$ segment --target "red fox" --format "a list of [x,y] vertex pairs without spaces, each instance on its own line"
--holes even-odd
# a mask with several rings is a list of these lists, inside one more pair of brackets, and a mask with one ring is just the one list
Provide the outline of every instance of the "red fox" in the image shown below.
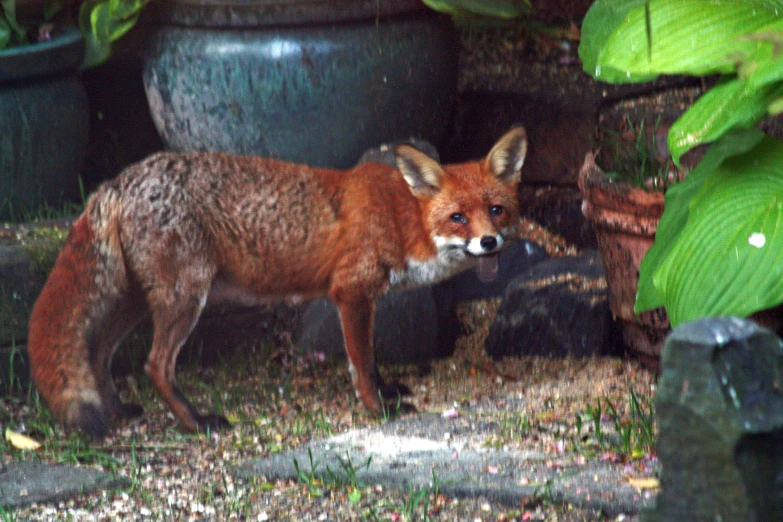
[[98,187],[72,229],[30,317],[28,347],[34,383],[59,422],[68,430],[80,429],[96,440],[102,439],[117,419],[141,414],[140,406],[122,403],[109,371],[117,344],[141,321],[151,316],[154,336],[144,371],[176,417],[190,430],[225,427],[228,423],[221,415],[200,415],[175,386],[175,360],[205,306],[227,302],[250,305],[277,299],[306,299],[326,294],[338,307],[352,379],[358,399],[369,409],[378,412],[405,387],[384,384],[376,368],[371,332],[375,299],[389,289],[428,285],[449,277],[478,262],[487,274],[497,267],[496,255],[507,240],[517,237],[519,218],[517,191],[527,147],[525,128],[515,127],[502,137],[484,160],[444,167],[410,145],[396,146],[397,167],[367,162],[346,171],[320,169],[271,159],[214,153],[156,153]]

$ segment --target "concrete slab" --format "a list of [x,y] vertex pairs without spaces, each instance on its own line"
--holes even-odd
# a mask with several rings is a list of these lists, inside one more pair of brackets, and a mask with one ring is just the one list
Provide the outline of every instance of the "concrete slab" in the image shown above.
[[498,450],[482,446],[487,436],[498,430],[497,423],[476,421],[469,415],[449,419],[435,414],[424,414],[391,422],[377,427],[353,431],[310,443],[298,449],[250,462],[236,470],[236,475],[245,478],[260,476],[270,479],[297,479],[296,461],[301,472],[328,481],[333,476],[345,481],[352,472],[364,485],[375,484],[406,490],[410,487],[419,488],[432,485],[434,476],[442,493],[454,497],[483,497],[511,507],[518,507],[523,498],[539,495],[554,502],[603,511],[606,516],[633,515],[651,506],[654,500],[654,492],[650,490],[640,491],[631,486],[621,464],[599,461],[584,461],[573,456],[559,456],[521,448]]
[[11,508],[37,502],[53,502],[83,494],[88,494],[98,490],[125,487],[129,485],[127,478],[115,476],[93,469],[64,465],[25,461],[15,461],[5,464],[0,464],[0,507]]

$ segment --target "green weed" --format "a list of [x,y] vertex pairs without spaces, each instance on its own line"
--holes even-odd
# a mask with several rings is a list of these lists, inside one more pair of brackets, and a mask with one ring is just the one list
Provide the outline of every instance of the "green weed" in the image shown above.
[[316,471],[319,466],[321,461],[314,460],[311,448],[308,448],[308,455],[310,467],[309,471],[306,471],[300,467],[298,460],[294,457],[293,461],[298,481],[306,486],[309,493],[313,496],[319,497],[323,494],[322,483],[318,477]]
[[625,132],[602,128],[604,144],[610,148],[611,157],[607,158],[602,154],[604,161],[609,163],[606,170],[606,174],[610,179],[622,181],[629,183],[637,188],[650,189],[662,192],[677,180],[670,179],[669,173],[675,170],[671,158],[662,158],[657,148],[656,139],[660,122],[659,117],[653,126],[647,125],[643,117],[637,126],[631,121],[630,116],[626,114],[625,121]]
[[1,505],[0,506],[0,521],[5,522],[15,522],[18,520],[12,509],[8,510]]
[[[619,411],[617,405],[608,398],[596,399],[596,406],[587,409],[586,415],[592,422],[595,438],[599,447],[608,451],[615,451],[620,454],[632,458],[638,458],[655,452],[655,435],[654,408],[651,396],[640,395],[630,388],[628,400],[628,414],[624,415]],[[604,430],[601,422],[604,415],[610,420],[614,429],[614,437],[609,437]],[[577,415],[577,433],[581,437],[582,423]]]

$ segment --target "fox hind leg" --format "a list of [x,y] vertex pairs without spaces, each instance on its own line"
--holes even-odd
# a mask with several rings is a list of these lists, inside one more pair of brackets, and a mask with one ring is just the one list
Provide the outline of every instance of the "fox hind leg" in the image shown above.
[[140,323],[144,320],[148,312],[141,296],[126,296],[104,320],[105,326],[94,339],[95,345],[90,349],[91,363],[96,380],[96,384],[107,411],[113,421],[138,417],[143,413],[142,407],[136,404],[122,402],[111,374],[112,359],[120,342]]
[[154,331],[152,349],[148,357],[145,369],[154,386],[176,417],[191,431],[230,427],[230,423],[222,416],[215,414],[200,415],[176,386],[175,367],[178,353],[192,331],[204,307],[212,278],[196,281],[191,280],[179,282],[180,286],[187,286],[176,291],[156,289],[148,298],[152,312],[152,319]]

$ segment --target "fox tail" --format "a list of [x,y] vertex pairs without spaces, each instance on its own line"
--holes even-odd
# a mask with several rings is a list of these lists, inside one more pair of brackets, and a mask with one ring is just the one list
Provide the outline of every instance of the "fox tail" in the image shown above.
[[119,235],[119,216],[121,203],[119,194],[108,185],[104,185],[88,202],[87,208],[74,224],[40,295],[33,308],[29,323],[28,346],[33,382],[57,419],[67,430],[80,429],[95,439],[103,439],[121,403],[110,376],[109,367],[114,349],[129,328],[116,317],[128,288],[128,276]]

